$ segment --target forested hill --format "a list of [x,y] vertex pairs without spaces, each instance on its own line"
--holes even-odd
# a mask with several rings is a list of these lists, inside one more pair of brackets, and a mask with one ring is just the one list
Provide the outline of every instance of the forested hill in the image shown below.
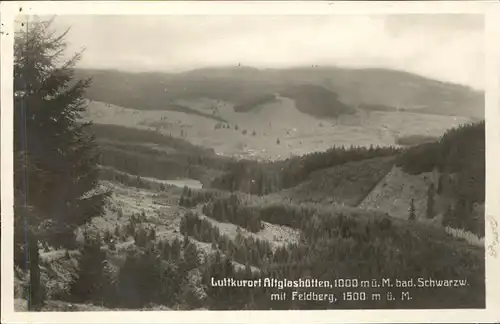
[[229,102],[235,105],[258,101],[272,95],[304,84],[321,87],[338,95],[338,100],[346,105],[355,106],[359,105],[367,109],[379,107],[396,107],[408,110],[436,114],[452,115],[479,118],[484,118],[484,93],[459,85],[437,81],[406,72],[384,69],[356,69],[332,67],[318,67],[282,69],[269,69],[261,70],[245,67],[216,68],[195,70],[188,72],[175,74],[163,73],[134,73],[111,70],[98,70],[80,69],[75,72],[77,77],[93,77],[93,83],[87,93],[88,99],[106,102],[123,107],[138,109],[168,110],[172,101],[178,99],[206,97]]
[[197,146],[185,140],[159,133],[155,131],[139,129],[116,125],[97,124],[93,123],[88,129],[89,133],[95,136],[98,141],[108,141],[125,143],[130,144],[145,143],[154,144],[160,146],[164,149],[176,150],[178,153],[205,156],[211,156],[215,155],[214,150]]
[[302,84],[300,85],[292,86],[280,92],[280,95],[294,99],[298,110],[313,116],[322,117],[337,117],[343,114],[352,114],[356,112],[354,107],[346,104],[340,100],[338,94],[321,86],[312,84]]
[[[450,200],[451,204],[445,216],[446,224],[484,234],[484,219],[471,219],[472,210],[475,204],[483,204],[485,199],[485,122],[480,122],[461,126],[448,131],[437,141],[403,149],[388,147],[362,148],[354,147],[348,148],[336,147],[324,152],[318,152],[281,161],[264,163],[252,161],[240,161],[227,164],[226,172],[211,183],[214,188],[232,191],[241,191],[259,195],[265,195],[296,187],[312,177],[320,177],[327,182],[335,182],[334,186],[326,184],[317,190],[330,190],[331,194],[346,196],[342,188],[349,191],[352,197],[346,197],[346,201],[359,202],[393,166],[401,167],[403,171],[412,174],[421,174],[425,172],[438,172],[440,181],[436,185],[437,195],[443,196]],[[335,189],[340,182],[342,189]]]
[[118,171],[125,172],[136,176],[149,177],[166,180],[181,178],[197,179],[203,183],[210,181],[223,170],[231,159],[224,157],[217,156],[212,149],[208,149],[194,145],[185,140],[158,133],[154,131],[137,129],[114,125],[92,124],[87,131],[96,138],[100,154],[99,163],[104,166],[111,167]]
[[439,141],[424,144],[409,148],[400,155],[397,161],[397,165],[402,167],[404,171],[413,174],[419,174],[425,172],[430,172],[436,169],[442,174],[453,175],[456,193],[457,196],[466,197],[471,203],[480,202],[484,202],[485,198],[485,121],[461,126],[457,128],[451,129],[445,133]]
[[458,128],[449,130],[438,142],[429,143],[407,149],[397,160],[397,165],[401,166],[406,172],[414,174],[435,170],[439,171],[439,179],[435,189],[438,196],[445,197],[451,201],[444,215],[444,224],[452,227],[465,229],[484,237],[484,213],[474,212],[476,206],[485,204],[485,121],[473,124],[465,125]]

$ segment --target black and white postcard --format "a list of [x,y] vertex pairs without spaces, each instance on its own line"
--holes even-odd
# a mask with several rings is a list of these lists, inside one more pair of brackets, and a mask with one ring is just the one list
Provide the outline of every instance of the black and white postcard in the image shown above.
[[498,4],[493,2],[458,2],[452,3],[388,2],[83,2],[2,2],[1,192],[2,230],[2,323],[97,323],[310,322],[492,322],[500,319],[499,267],[498,190],[499,90],[500,78]]

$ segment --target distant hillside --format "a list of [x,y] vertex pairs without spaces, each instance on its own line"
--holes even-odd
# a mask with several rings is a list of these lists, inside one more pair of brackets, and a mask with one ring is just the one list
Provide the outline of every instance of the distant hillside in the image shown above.
[[144,109],[168,110],[171,102],[178,99],[205,97],[229,102],[238,105],[266,95],[305,84],[316,85],[338,94],[339,100],[347,105],[361,105],[366,109],[385,107],[397,107],[404,109],[436,114],[453,115],[478,118],[484,118],[484,94],[464,86],[441,82],[405,72],[383,69],[355,69],[330,67],[279,69],[269,69],[261,70],[245,67],[229,67],[227,68],[207,68],[177,74],[159,73],[133,73],[110,70],[91,70],[83,69],[77,70],[76,77],[93,77],[93,83],[87,94],[89,99],[102,101],[129,108]]
[[203,183],[207,183],[220,174],[230,159],[218,156],[211,150],[194,145],[182,139],[160,134],[156,132],[113,125],[104,125],[94,124],[88,129],[89,133],[95,136],[101,153],[99,163],[104,166],[111,167],[117,170],[138,176],[169,180],[181,178],[189,178],[198,180]]
[[95,136],[98,142],[105,141],[117,142],[127,144],[146,144],[161,145],[162,149],[172,148],[178,153],[206,156],[215,156],[213,150],[200,147],[192,144],[182,139],[161,134],[154,131],[136,129],[122,126],[114,125],[92,124],[87,131]]
[[274,73],[284,79],[319,84],[338,93],[342,101],[355,105],[369,104],[367,105],[389,106],[429,113],[484,118],[484,93],[476,91],[468,87],[460,85],[438,81],[407,72],[378,68],[364,68],[356,69],[332,67],[315,67],[313,68],[298,68],[281,71],[275,69]]

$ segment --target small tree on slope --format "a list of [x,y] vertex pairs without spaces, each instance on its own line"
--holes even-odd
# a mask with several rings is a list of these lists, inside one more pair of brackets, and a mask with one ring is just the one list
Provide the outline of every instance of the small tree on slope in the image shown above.
[[79,262],[79,270],[77,275],[71,285],[71,294],[79,301],[100,301],[104,298],[107,286],[105,273],[104,272],[104,262],[106,258],[105,252],[101,250],[101,242],[99,238],[86,235],[85,242]]
[[409,213],[408,220],[411,222],[415,221],[416,217],[415,210],[414,199],[412,198],[409,209]]
[[434,214],[434,202],[435,188],[433,183],[431,183],[428,190],[427,197],[427,202],[426,215],[428,219],[433,218]]

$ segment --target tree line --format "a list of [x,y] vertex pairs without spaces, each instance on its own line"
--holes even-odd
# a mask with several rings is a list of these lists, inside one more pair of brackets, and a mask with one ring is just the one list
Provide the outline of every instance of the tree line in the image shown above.
[[298,157],[293,157],[284,161],[270,162],[262,162],[242,160],[226,164],[225,173],[212,181],[211,187],[223,190],[232,191],[240,191],[258,195],[265,195],[274,192],[293,187],[307,179],[308,176],[315,171],[342,164],[354,161],[359,161],[379,157],[394,156],[399,150],[393,147],[353,147],[347,148],[343,147],[334,147],[324,152],[316,152]]
[[264,240],[254,238],[253,236],[244,236],[239,226],[234,241],[227,235],[221,234],[219,228],[208,220],[199,216],[189,210],[181,220],[180,227],[180,232],[185,235],[190,236],[201,242],[211,243],[212,249],[219,249],[233,259],[243,264],[249,264],[258,267],[262,265],[263,260],[269,259],[273,260],[273,251],[269,242]]
[[[142,308],[152,304],[174,307],[207,307],[215,309],[324,309],[332,307],[351,308],[389,308],[396,307],[427,308],[452,307],[457,304],[478,307],[484,303],[484,250],[465,248],[464,242],[452,241],[441,231],[381,215],[353,210],[335,211],[310,206],[299,211],[310,213],[309,217],[303,217],[299,225],[301,234],[300,241],[272,249],[269,242],[244,235],[240,229],[232,240],[208,220],[191,211],[187,211],[178,227],[184,239],[160,240],[151,232],[144,231],[138,222],[132,221],[135,225],[135,244],[129,251],[122,265],[111,270],[96,270],[103,257],[99,249],[84,247],[80,261],[80,277],[86,283],[74,284],[73,292],[77,295],[78,287],[94,287],[97,295],[103,294],[99,287],[112,287],[103,297],[83,294],[80,300],[104,303],[110,307]],[[428,277],[443,279],[467,278],[471,288],[466,290],[455,289],[452,295],[442,289],[429,294],[429,290],[409,289],[416,300],[413,304],[403,303],[386,304],[370,300],[333,305],[327,303],[289,300],[269,302],[270,294],[282,291],[290,293],[298,289],[211,287],[210,279],[228,277],[237,278],[286,278],[290,280],[309,278],[328,280],[335,278],[353,278],[366,279]],[[197,241],[211,243],[214,254],[200,251],[191,237]],[[357,288],[345,288],[336,289],[338,294],[348,291],[362,291]],[[195,273],[201,277],[201,282],[194,283],[189,274]],[[389,289],[363,289],[367,292],[385,292]],[[286,214],[285,209],[275,209],[273,214]],[[442,255],[448,255],[446,264],[442,264]],[[104,280],[104,284],[92,284],[100,280]],[[237,268],[234,261],[244,265]],[[91,262],[93,266],[86,266],[85,262]],[[311,291],[326,292],[318,288]]]
[[427,201],[428,207],[427,212],[429,218],[434,208],[434,197],[441,196],[451,198],[452,202],[444,213],[443,225],[467,230],[484,237],[484,215],[474,216],[473,208],[475,204],[485,203],[485,122],[465,124],[447,131],[438,141],[415,146],[407,149],[398,156],[396,163],[406,172],[413,174],[436,171],[439,173],[438,183],[429,189]]

